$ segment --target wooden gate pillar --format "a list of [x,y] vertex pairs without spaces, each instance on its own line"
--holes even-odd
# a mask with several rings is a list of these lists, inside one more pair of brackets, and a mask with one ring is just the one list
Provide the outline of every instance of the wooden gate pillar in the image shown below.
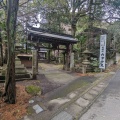
[[68,70],[69,72],[70,68],[70,61],[71,49],[71,44],[67,44],[69,45],[66,45],[66,54],[65,58],[66,56],[65,63],[65,70]]
[[48,54],[48,64],[50,61],[50,44],[49,42],[48,49],[49,49]]

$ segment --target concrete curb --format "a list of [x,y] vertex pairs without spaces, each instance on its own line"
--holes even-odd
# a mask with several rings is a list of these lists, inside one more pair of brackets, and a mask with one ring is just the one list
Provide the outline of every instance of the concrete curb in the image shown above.
[[84,109],[82,111],[76,119],[75,117],[75,120],[79,120],[80,117],[86,112],[87,112],[87,111],[97,99],[107,87],[109,83],[104,87],[106,88],[104,88],[100,91],[98,95],[96,95],[96,96],[88,106]]

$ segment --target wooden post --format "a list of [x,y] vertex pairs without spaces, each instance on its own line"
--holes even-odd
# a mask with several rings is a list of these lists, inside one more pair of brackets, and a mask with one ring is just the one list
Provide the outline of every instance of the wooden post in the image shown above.
[[37,71],[38,73],[37,67],[38,69],[37,65],[38,67],[37,62],[37,50],[33,50],[32,53],[32,78],[35,79],[36,79]]
[[69,45],[66,45],[66,59],[65,66],[65,70],[69,70]]
[[50,44],[49,42],[48,49],[49,49],[48,54],[48,64],[50,61]]
[[66,64],[65,60],[66,56],[65,58],[65,51],[63,54],[63,70],[65,70],[65,62]]
[[70,69],[71,71],[74,67],[74,53],[72,52],[70,56]]
[[71,60],[72,48],[72,44],[69,44],[69,69],[71,70],[72,69],[71,66]]
[[60,63],[60,59],[59,52],[59,43],[58,46],[58,57],[57,62]]
[[37,43],[37,47],[36,60],[36,74],[38,74],[38,57],[39,47],[39,43]]

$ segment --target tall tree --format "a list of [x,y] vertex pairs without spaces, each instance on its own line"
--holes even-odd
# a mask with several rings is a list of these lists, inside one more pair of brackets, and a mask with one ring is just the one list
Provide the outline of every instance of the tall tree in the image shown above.
[[6,4],[7,8],[7,12],[6,16],[7,14],[6,25],[7,34],[8,48],[8,55],[7,66],[7,70],[5,84],[5,95],[4,93],[5,98],[5,102],[7,102],[11,104],[14,104],[16,101],[16,95],[15,80],[15,45],[14,47],[15,42],[16,28],[17,15],[19,0],[7,0]]

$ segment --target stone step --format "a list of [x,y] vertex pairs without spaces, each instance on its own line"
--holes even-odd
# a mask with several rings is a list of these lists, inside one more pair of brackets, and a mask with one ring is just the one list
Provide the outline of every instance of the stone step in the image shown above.
[[2,69],[4,70],[0,70],[0,74],[4,76],[6,73],[6,69]]
[[24,67],[17,68],[19,67],[15,68],[16,71],[20,71],[23,70],[27,71],[28,70]]
[[19,61],[21,60],[17,57],[16,56],[15,61]]
[[[27,73],[25,74],[15,74],[15,79],[16,81],[20,80],[24,80],[29,79],[27,80],[31,79],[31,75]],[[5,80],[5,76],[1,75],[0,76],[0,82],[4,82]]]
[[21,79],[26,78],[24,79],[28,78],[29,79],[30,78],[30,74],[28,73],[24,74],[15,74],[15,79],[19,79],[23,78]]
[[26,74],[27,73],[26,69],[15,69],[15,74],[24,74],[25,73]]
[[[20,59],[16,57],[15,60],[15,79],[18,80],[30,79],[31,77],[30,73],[28,73],[26,68],[25,68],[23,63],[22,65]],[[3,70],[1,67],[0,76],[0,81],[4,81],[5,79],[5,71],[7,70]]]
[[15,65],[21,65],[21,61],[15,61]]
[[15,69],[20,68],[25,68],[24,65],[25,64],[20,64],[22,65],[15,65]]

